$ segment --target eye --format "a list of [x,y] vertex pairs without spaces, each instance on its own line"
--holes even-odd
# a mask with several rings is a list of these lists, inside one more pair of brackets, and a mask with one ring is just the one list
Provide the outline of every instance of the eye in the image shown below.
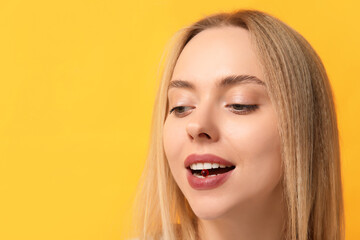
[[184,115],[183,113],[186,111],[184,110],[190,108],[191,110],[191,107],[185,106],[178,106],[173,108],[169,111],[169,115],[170,114],[174,111],[175,111],[175,115]]
[[235,104],[231,104],[231,105],[227,105],[227,107],[230,106],[229,107],[234,110],[231,110],[231,111],[236,113],[237,114],[247,114],[254,111],[258,108],[258,105],[249,105]]

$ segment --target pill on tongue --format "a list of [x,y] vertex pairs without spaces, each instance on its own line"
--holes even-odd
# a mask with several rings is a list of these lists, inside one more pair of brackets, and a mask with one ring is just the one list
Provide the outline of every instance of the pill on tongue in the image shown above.
[[[199,174],[200,174],[205,177],[209,175],[217,174],[221,174],[232,170],[236,167],[234,166],[230,167],[221,168],[209,169],[195,170],[191,170],[192,174],[196,173]],[[203,170],[207,170],[207,172],[205,171]],[[207,175],[204,174],[208,173],[207,174]]]
[[209,174],[209,173],[208,169],[204,169],[201,171],[201,175],[204,177],[208,176]]

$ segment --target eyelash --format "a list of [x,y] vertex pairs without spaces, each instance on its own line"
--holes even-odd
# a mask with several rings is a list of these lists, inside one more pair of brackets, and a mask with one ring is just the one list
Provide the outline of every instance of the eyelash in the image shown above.
[[[243,108],[245,108],[248,110],[242,110],[244,111],[239,110],[231,111],[234,112],[240,115],[244,115],[254,111],[258,108],[258,105],[251,105],[235,104],[229,104],[231,105],[227,105],[227,107],[230,106],[235,106]],[[179,106],[172,108],[169,113],[170,115],[174,110],[176,115],[177,112],[175,110],[183,108],[185,108],[188,106]],[[177,114],[181,114],[183,113],[179,113]]]

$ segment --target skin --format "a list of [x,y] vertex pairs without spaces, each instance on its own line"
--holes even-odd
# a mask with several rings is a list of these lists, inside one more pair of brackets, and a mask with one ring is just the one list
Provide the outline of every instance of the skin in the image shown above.
[[[258,58],[255,53],[248,31],[238,27],[230,27],[226,26],[204,30],[193,38],[184,48],[175,66],[171,80],[185,80],[195,85],[195,89],[177,88],[170,88],[168,92],[169,110],[178,106],[187,106],[167,114],[164,129],[163,139],[165,152],[173,177],[198,218],[199,238],[203,240],[274,239],[280,239],[284,215],[282,192],[281,142],[277,126],[277,117],[267,92],[265,78]],[[227,181],[217,188],[208,190],[194,190],[189,184],[186,177],[187,170],[184,166],[184,162],[187,156],[194,153],[199,154],[210,153],[221,157],[233,163],[236,167]],[[222,88],[217,87],[216,83],[224,77],[233,74],[243,74],[252,75],[264,82],[266,86],[248,82]],[[254,111],[249,111],[245,108],[230,106],[232,104],[259,105]]]

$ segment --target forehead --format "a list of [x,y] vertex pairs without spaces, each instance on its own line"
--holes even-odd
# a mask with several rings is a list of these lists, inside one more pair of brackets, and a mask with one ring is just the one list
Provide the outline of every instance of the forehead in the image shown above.
[[244,28],[228,26],[224,27],[211,28],[203,31],[198,34],[185,46],[178,59],[173,72],[172,80],[181,79],[190,81],[197,85],[209,84],[228,75],[253,75],[260,79],[263,79],[260,62],[258,60],[252,44],[249,32]]

